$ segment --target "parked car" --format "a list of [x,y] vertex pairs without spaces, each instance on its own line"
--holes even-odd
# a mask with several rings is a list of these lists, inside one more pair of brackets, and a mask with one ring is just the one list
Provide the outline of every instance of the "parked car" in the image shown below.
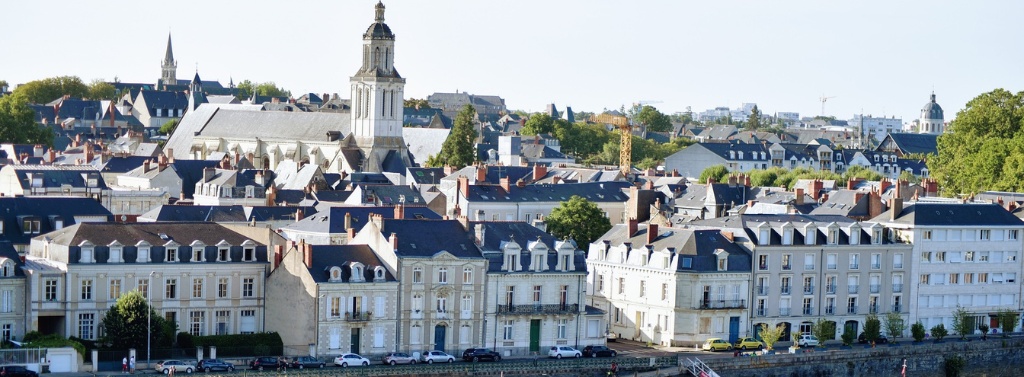
[[265,357],[259,357],[254,360],[250,363],[250,369],[257,370],[271,369],[275,369],[279,368],[279,357],[263,356]]
[[605,346],[586,346],[582,351],[582,357],[616,357],[618,352]]
[[451,363],[454,361],[454,357],[442,351],[438,351],[434,351],[424,352],[421,358],[423,362],[430,364],[437,362],[444,362]]
[[5,365],[0,367],[0,374],[6,377],[38,377],[38,373],[34,371],[28,369],[24,366],[18,365]]
[[299,369],[310,368],[322,368],[325,366],[325,362],[313,357],[309,356],[303,356],[295,358],[290,364],[290,367]]
[[[886,344],[889,342],[888,338],[884,335],[880,334],[876,340],[875,339],[875,344]],[[865,344],[869,342],[865,336],[865,333],[861,333],[858,337],[857,339],[858,343],[863,344]]]
[[415,358],[408,354],[399,352],[388,352],[383,358],[383,363],[388,365],[405,364],[414,364],[418,361]]
[[229,372],[234,370],[234,364],[218,359],[204,359],[199,362],[197,366],[197,370],[201,370],[207,372],[218,370],[229,371]]
[[733,346],[725,340],[721,338],[710,338],[705,341],[702,347],[703,350],[709,351],[713,351],[732,350]]
[[764,344],[760,341],[755,338],[749,337],[741,338],[734,343],[734,348],[742,350],[755,349],[760,350],[764,348]]
[[798,339],[797,344],[801,347],[815,347],[819,345],[819,341],[814,335],[808,334],[802,334]]
[[370,360],[357,354],[352,353],[348,353],[339,356],[334,359],[334,363],[336,366],[345,367],[367,366],[370,364]]
[[185,362],[181,360],[164,360],[156,364],[155,369],[158,373],[169,374],[172,369],[174,370],[174,373],[184,372],[187,373],[191,373],[195,370],[194,366]]
[[572,347],[566,346],[554,346],[549,349],[548,356],[552,358],[560,359],[564,357],[569,357],[578,358],[582,356],[581,352]]
[[500,361],[501,357],[499,353],[489,349],[485,348],[469,348],[464,351],[461,358],[465,361],[472,361],[474,362],[484,360],[496,361]]

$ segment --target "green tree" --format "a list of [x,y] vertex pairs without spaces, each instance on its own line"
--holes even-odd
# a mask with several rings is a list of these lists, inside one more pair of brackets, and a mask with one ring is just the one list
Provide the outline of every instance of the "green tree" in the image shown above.
[[874,314],[868,314],[865,319],[864,330],[864,337],[868,342],[873,345],[876,340],[881,337],[881,323],[878,317]]
[[1000,330],[1003,337],[1007,337],[1009,333],[1013,332],[1016,326],[1018,317],[1018,313],[1011,309],[1002,309],[997,312],[997,318],[999,322],[1000,326]]
[[[134,290],[123,294],[107,312],[102,321],[105,331],[102,342],[116,349],[125,349],[132,348],[141,349],[146,346],[147,332],[151,335],[152,344],[161,344],[161,340],[166,337],[164,321],[159,313],[151,309],[141,292]],[[147,319],[150,320],[147,330]]]
[[237,98],[241,100],[249,99],[254,92],[259,96],[282,97],[291,97],[291,92],[277,86],[273,81],[259,83],[248,80],[244,80],[236,86],[238,90]]
[[812,326],[811,333],[820,341],[819,346],[824,346],[825,341],[835,339],[836,327],[836,323],[833,321],[829,321],[823,318],[819,318]]
[[843,174],[842,181],[849,181],[850,179],[857,178],[862,179],[868,181],[880,181],[884,176],[878,173],[863,166],[859,165],[851,165]]
[[761,339],[764,343],[767,350],[772,350],[774,345],[781,337],[785,330],[785,326],[781,323],[773,326],[771,326],[766,323],[762,323],[759,335]]
[[755,131],[760,129],[762,125],[761,122],[761,112],[755,104],[748,118],[745,127],[746,130]]
[[431,108],[427,100],[425,99],[420,99],[410,98],[404,100],[403,106],[409,108],[423,109],[427,109]]
[[958,355],[952,355],[950,356],[944,357],[943,368],[944,375],[947,377],[959,377],[963,369],[966,365],[966,360],[962,356]]
[[647,131],[652,132],[666,132],[672,130],[672,125],[670,117],[662,113],[652,106],[644,105],[634,118],[637,122],[647,127]]
[[953,331],[959,336],[961,340],[966,339],[966,336],[974,333],[975,328],[974,317],[970,314],[968,310],[960,305],[957,305],[956,309],[953,312]]
[[887,334],[892,342],[896,343],[898,338],[902,337],[903,333],[906,328],[905,322],[898,312],[888,312],[884,318],[884,324]]
[[101,79],[95,79],[89,86],[86,97],[92,100],[111,100],[115,99],[117,95],[117,91],[115,87]]
[[158,132],[163,135],[170,135],[176,128],[179,123],[180,119],[176,118],[170,120],[162,125],[159,129]]
[[72,97],[82,98],[87,96],[89,88],[82,81],[78,76],[58,76],[29,82],[18,86],[13,93],[21,93],[32,103],[46,103],[57,99],[66,94]]
[[712,178],[716,182],[722,182],[728,176],[729,172],[727,168],[723,165],[715,165],[704,169],[701,173],[698,179],[699,183],[707,183],[708,178]]
[[936,342],[940,342],[945,337],[948,335],[948,331],[942,323],[938,323],[940,324],[934,326],[930,329],[931,331],[931,335],[936,338]]
[[910,171],[905,170],[900,173],[899,178],[897,179],[906,181],[911,184],[917,184],[921,182],[921,179],[917,176],[911,173]]
[[536,114],[529,117],[520,131],[520,134],[525,135],[554,134],[555,130],[554,124],[554,120],[549,114]]
[[559,206],[553,209],[550,215],[545,219],[549,233],[559,238],[570,238],[576,241],[580,248],[585,249],[588,245],[611,229],[611,223],[602,210],[595,204],[579,196],[574,195],[567,201],[561,202]]
[[911,333],[913,338],[915,342],[920,342],[924,339],[926,334],[926,330],[923,324],[919,320],[911,326]]
[[856,338],[856,334],[852,326],[844,326],[844,331],[841,336],[842,344],[846,346],[850,346]]
[[473,126],[473,120],[475,116],[475,110],[471,105],[467,104],[456,116],[450,133],[442,145],[441,150],[437,156],[432,156],[427,162],[427,166],[434,167],[452,166],[456,168],[461,168],[467,166],[475,161],[474,145],[477,133]]
[[35,124],[35,113],[28,105],[28,101],[23,92],[0,97],[0,142],[11,143],[52,145],[54,138],[53,131],[49,128]]
[[563,153],[573,154],[576,158],[586,160],[602,152],[604,146],[611,138],[612,133],[606,130],[600,125],[594,125],[583,123],[575,123],[568,125],[568,127],[556,129],[555,134],[561,145]]

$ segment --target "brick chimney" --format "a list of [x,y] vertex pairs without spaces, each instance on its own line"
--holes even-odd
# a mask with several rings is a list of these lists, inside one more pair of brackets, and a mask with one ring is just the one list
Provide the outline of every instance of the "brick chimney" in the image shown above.
[[561,181],[561,177],[559,176],[556,176],[552,177],[552,182],[553,184],[557,184]]
[[712,177],[708,177],[706,183],[706,184],[710,185],[716,183],[716,180]]
[[879,193],[880,195],[885,193],[892,184],[888,179],[884,178],[880,180],[880,186]]
[[460,176],[457,178],[458,194],[468,197],[469,185],[468,178],[464,176]]
[[638,231],[638,222],[636,218],[630,218],[628,221],[628,236],[631,237]]
[[730,187],[735,187],[737,182],[737,180],[736,176],[732,175],[731,174],[728,178],[728,183]]
[[744,177],[743,185],[747,187],[750,187],[751,185],[751,180],[750,176],[745,176],[747,177]]
[[857,205],[861,201],[865,194],[862,192],[856,192],[854,198],[854,200],[853,205]]
[[546,176],[547,172],[547,166],[542,164],[535,164],[533,168],[533,181],[537,181],[542,179]]
[[499,181],[501,186],[506,192],[510,192],[510,185],[509,178],[507,177],[501,177]]
[[398,248],[398,239],[397,234],[393,232],[389,237],[389,241],[393,250],[397,250]]
[[456,215],[455,217],[458,222],[459,222],[463,229],[464,230],[468,231],[469,229],[469,221],[468,216],[462,215]]
[[167,162],[170,164],[172,164],[176,161],[174,159],[173,148],[168,148],[166,154],[167,158]]
[[819,179],[814,179],[812,183],[811,194],[810,192],[811,197],[815,200],[819,200],[821,192],[823,188],[823,182]]
[[891,212],[890,221],[894,221],[899,215],[903,209],[903,199],[898,197],[891,199],[891,204],[890,208]]
[[313,254],[312,245],[307,243],[303,243],[304,249],[304,264],[305,264],[307,268],[312,268],[312,258]]
[[648,226],[647,233],[647,244],[653,244],[653,243],[657,238],[659,234],[659,232],[658,225],[654,223],[650,223]]
[[394,207],[394,214],[393,218],[398,219],[404,219],[405,217],[405,209],[403,204],[399,204]]
[[161,153],[158,157],[158,165],[161,171],[167,166],[167,159],[166,155]]
[[486,181],[487,171],[487,166],[485,165],[481,165],[476,168],[476,177],[475,182],[478,184]]
[[149,171],[150,171],[150,160],[148,159],[144,161],[143,166],[143,172],[145,173]]
[[283,258],[283,245],[274,245],[274,257],[273,261],[272,270],[276,269],[277,268],[281,265]]
[[803,205],[804,203],[804,196],[805,196],[803,188],[796,188],[795,191],[795,199],[796,205]]
[[51,148],[49,151],[49,161],[51,164],[55,161],[56,157],[56,152],[55,150]]
[[304,212],[303,209],[300,208],[296,210],[295,219],[295,221],[299,221],[303,220],[304,216]]
[[856,186],[859,181],[859,178],[855,177],[853,177],[848,180],[847,185],[847,189],[850,190],[854,190]]

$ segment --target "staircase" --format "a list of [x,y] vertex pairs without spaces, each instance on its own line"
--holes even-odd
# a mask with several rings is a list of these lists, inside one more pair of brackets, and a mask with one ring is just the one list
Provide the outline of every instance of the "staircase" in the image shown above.
[[711,368],[697,358],[695,357],[692,359],[686,357],[685,366],[692,376],[699,377],[721,377],[716,373]]

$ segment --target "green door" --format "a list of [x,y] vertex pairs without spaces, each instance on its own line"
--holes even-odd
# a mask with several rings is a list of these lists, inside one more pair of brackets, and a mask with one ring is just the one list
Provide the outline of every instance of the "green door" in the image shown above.
[[358,354],[360,353],[360,330],[362,329],[356,328],[351,329],[351,343],[350,352]]
[[539,343],[540,339],[541,320],[537,319],[533,319],[530,323],[530,339],[529,348],[530,352],[540,352],[540,347]]

